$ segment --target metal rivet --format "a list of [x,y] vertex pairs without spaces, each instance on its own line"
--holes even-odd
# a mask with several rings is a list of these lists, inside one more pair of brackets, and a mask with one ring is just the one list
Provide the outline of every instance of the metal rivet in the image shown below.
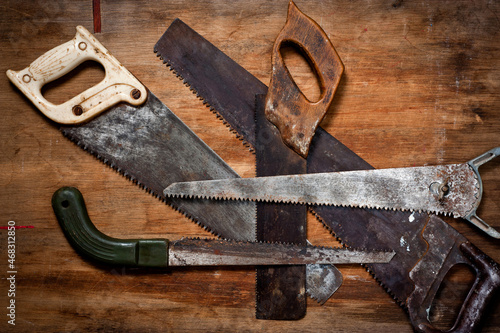
[[430,190],[437,196],[439,200],[443,200],[445,195],[446,196],[449,193],[450,189],[450,185],[448,184],[448,180],[445,180],[447,181],[441,183],[437,182],[433,182],[430,186]]
[[131,96],[132,98],[137,100],[138,99],[141,97],[141,93],[140,90],[136,89],[133,89],[131,92]]
[[85,42],[80,42],[78,45],[79,49],[83,51],[84,50],[86,49],[87,45]]
[[25,83],[29,83],[31,80],[31,76],[27,74],[25,74],[22,79]]
[[83,108],[79,105],[75,105],[72,109],[72,110],[74,114],[74,115],[79,116],[83,114]]

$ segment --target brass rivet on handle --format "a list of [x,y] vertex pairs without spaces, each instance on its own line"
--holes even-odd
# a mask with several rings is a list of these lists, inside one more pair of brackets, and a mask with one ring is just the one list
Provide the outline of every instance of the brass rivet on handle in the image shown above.
[[79,49],[83,51],[84,50],[86,49],[87,45],[85,42],[80,42],[78,45]]
[[74,115],[79,116],[83,114],[83,108],[79,105],[75,105],[72,109],[72,110],[74,114]]
[[136,89],[133,89],[130,94],[132,98],[137,100],[138,99],[141,97],[141,93],[140,90]]

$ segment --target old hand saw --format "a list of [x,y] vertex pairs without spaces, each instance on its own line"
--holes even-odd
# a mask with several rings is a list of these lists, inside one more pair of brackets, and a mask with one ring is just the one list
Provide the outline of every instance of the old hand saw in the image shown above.
[[52,199],[52,205],[56,216],[68,240],[78,253],[92,260],[107,264],[137,267],[156,267],[163,268],[177,266],[209,266],[232,265],[240,266],[257,265],[333,264],[368,263],[388,263],[396,253],[389,251],[363,251],[344,248],[335,248],[304,246],[288,244],[257,242],[233,241],[214,239],[198,239],[183,238],[179,240],[171,241],[167,239],[118,239],[107,236],[98,230],[93,224],[88,215],[82,194],[75,187],[63,187],[55,192]]
[[175,183],[163,190],[165,196],[213,199],[227,199],[319,205],[347,206],[352,207],[386,209],[435,213],[464,218],[494,238],[500,238],[500,233],[477,216],[476,212],[482,197],[482,181],[478,170],[479,166],[500,155],[500,147],[497,147],[466,163],[430,166],[318,173],[302,175],[291,175]]

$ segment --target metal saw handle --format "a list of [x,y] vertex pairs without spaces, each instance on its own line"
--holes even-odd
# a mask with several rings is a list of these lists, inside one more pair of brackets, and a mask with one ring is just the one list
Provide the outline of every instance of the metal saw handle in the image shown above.
[[500,239],[500,233],[493,228],[480,218],[476,214],[477,209],[482,198],[483,191],[483,187],[482,182],[478,168],[482,165],[486,163],[499,156],[500,156],[500,147],[496,147],[476,158],[468,162],[468,165],[472,168],[478,179],[479,187],[479,197],[477,201],[477,204],[470,213],[466,216],[464,218],[485,232],[490,236],[495,238]]
[[[285,25],[279,34],[273,46],[272,67],[272,74],[265,104],[265,111],[267,119],[279,129],[283,142],[303,157],[307,157],[310,143],[319,124],[325,115],[332,101],[344,69],[342,62],[325,32],[318,24],[299,10],[294,3],[290,1],[287,20]],[[280,53],[280,48],[287,43],[297,46],[307,57],[320,79],[321,93],[320,99],[315,102],[309,101],[300,90],[290,74]]]
[[120,265],[136,267],[168,267],[168,247],[169,243],[168,239],[118,239],[107,236],[98,230],[93,224],[88,215],[82,194],[78,189],[71,187],[63,187],[56,191],[52,198],[52,206],[61,227],[67,239],[77,252],[88,258],[105,264]]
[[[75,124],[87,121],[119,102],[126,102],[133,105],[140,105],[147,99],[147,90],[99,41],[82,26],[76,26],[77,33],[73,39],[50,50],[31,63],[27,68],[17,72],[8,69],[6,73],[11,82],[19,88],[45,116],[60,124]],[[62,104],[56,105],[46,100],[41,93],[41,89],[45,84],[65,75],[82,63],[88,60],[92,60],[101,64],[105,70],[105,78],[101,82]]]

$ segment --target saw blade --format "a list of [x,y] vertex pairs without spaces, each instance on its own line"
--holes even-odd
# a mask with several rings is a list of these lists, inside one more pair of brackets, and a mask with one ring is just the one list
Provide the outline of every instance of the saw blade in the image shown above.
[[91,220],[86,207],[82,193],[75,187],[62,187],[53,194],[51,202],[56,217],[68,241],[82,256],[106,264],[140,267],[195,266],[244,265],[292,265],[338,263],[345,264],[374,262],[381,263],[388,263],[396,253],[392,251],[371,251],[341,248],[318,247],[303,245],[263,242],[253,242],[215,239],[187,238],[171,241],[167,239],[120,239],[111,237],[99,231]]
[[227,199],[319,205],[345,206],[352,207],[418,211],[463,217],[468,215],[477,205],[480,195],[480,184],[476,175],[468,164],[451,164],[449,165],[354,171],[281,176],[175,183],[164,190],[165,196],[211,199]]
[[[256,135],[254,114],[255,94],[267,94],[268,87],[207,41],[179,19],[175,19],[155,45],[154,50],[157,55],[174,73],[180,79],[199,97],[208,108],[217,115],[227,127],[241,139],[246,146],[254,146],[256,141]],[[233,111],[222,114],[218,112],[225,109]],[[241,80],[232,80],[238,76]]]
[[[63,126],[61,130],[65,136],[109,166],[133,181],[150,193],[182,213],[208,231],[219,237],[241,240],[256,240],[255,223],[256,219],[255,204],[225,203],[214,205],[210,202],[202,200],[194,200],[189,203],[163,198],[162,189],[174,181],[234,177],[239,176],[160,101],[129,72],[84,28],[79,25],[76,37],[70,41],[49,51],[34,62],[21,73],[8,70],[7,74],[13,83],[22,82],[18,86],[25,95],[48,117],[57,123],[84,125]],[[37,84],[27,86],[21,77],[30,78],[34,69],[39,77],[49,81],[70,70],[79,62],[93,56],[97,57],[106,70],[106,80],[70,100],[58,106],[40,101],[40,96],[36,94]],[[124,92],[130,87],[139,88]],[[94,47],[85,47],[90,42]],[[71,112],[67,112],[68,104]],[[83,52],[82,47],[89,52]],[[82,39],[86,40],[79,44]]]
[[370,251],[358,249],[307,246],[301,245],[266,242],[247,242],[212,239],[190,238],[182,238],[182,239],[170,242],[168,252],[169,266],[193,266],[248,265],[286,265],[329,264],[383,263],[387,263],[394,257],[395,253],[391,251]]
[[[306,267],[302,265],[283,267],[256,267],[256,318],[270,320],[297,320],[302,318],[306,315],[307,306],[305,294],[307,288],[306,277]],[[278,130],[265,116],[265,95],[255,95],[255,110],[256,146],[255,144],[256,176],[284,175],[307,172],[306,160],[297,154],[283,143]],[[307,235],[307,207],[298,205],[284,205],[259,202],[257,206],[257,241],[287,242],[297,244],[305,244]],[[331,286],[334,291],[339,286]],[[337,269],[332,267],[332,271]]]
[[[214,205],[212,201],[195,199],[189,201],[164,197],[163,189],[174,182],[192,180],[239,177],[229,166],[167,107],[149,90],[146,103],[138,107],[123,103],[116,106],[87,123],[77,126],[64,126],[60,128],[64,135],[81,147],[155,196],[183,214],[214,235],[227,239],[251,241],[256,240],[256,208],[253,202],[219,202]],[[327,300],[314,292],[323,288],[311,288],[310,296],[322,303]],[[314,286],[313,281],[309,285]]]
[[[79,126],[65,126],[60,129],[64,135],[95,156],[133,181],[161,200],[165,200],[162,193],[163,187],[177,181],[200,179],[231,178],[239,177],[219,156],[198,137],[169,109],[153,93],[149,92],[147,100],[143,105],[137,107],[122,103],[89,122]],[[255,240],[255,204],[227,202],[217,206],[206,200],[196,200],[184,201],[169,198],[166,202],[216,235],[237,240]]]

